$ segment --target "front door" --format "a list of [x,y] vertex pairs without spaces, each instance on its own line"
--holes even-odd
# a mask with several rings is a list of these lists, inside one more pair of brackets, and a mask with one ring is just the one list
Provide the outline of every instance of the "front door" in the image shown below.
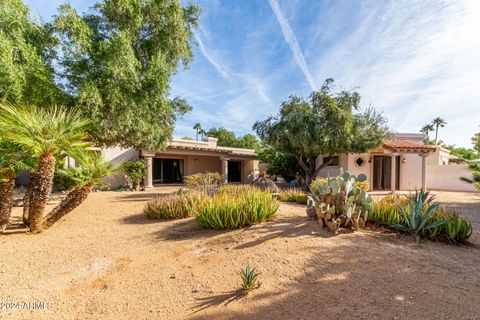
[[399,190],[400,180],[400,157],[397,156],[393,157],[393,161],[395,161],[396,172],[392,173],[392,157],[388,156],[373,156],[373,190],[391,190],[392,188],[391,184],[392,174],[396,174],[395,175],[395,189]]

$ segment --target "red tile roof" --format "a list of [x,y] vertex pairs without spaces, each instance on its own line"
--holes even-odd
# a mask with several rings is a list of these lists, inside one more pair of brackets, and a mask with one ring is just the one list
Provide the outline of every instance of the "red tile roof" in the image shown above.
[[406,140],[388,140],[384,142],[383,147],[385,149],[400,151],[404,150],[409,151],[434,152],[436,148],[434,146],[430,146],[421,144]]

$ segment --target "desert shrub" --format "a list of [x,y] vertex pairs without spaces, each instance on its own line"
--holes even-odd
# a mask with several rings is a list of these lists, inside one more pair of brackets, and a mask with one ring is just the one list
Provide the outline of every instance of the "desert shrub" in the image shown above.
[[299,194],[303,194],[304,193],[300,190],[296,189],[288,189],[281,192],[278,197],[278,200],[284,202],[296,202],[297,197]]
[[308,195],[302,192],[300,193],[298,193],[295,198],[295,202],[299,204],[304,204],[306,205],[308,201]]
[[157,219],[179,219],[192,216],[196,213],[198,205],[202,200],[203,196],[196,194],[185,194],[179,195],[174,194],[155,198],[147,203],[144,209],[144,213],[147,217]]
[[429,192],[416,192],[418,193],[407,195],[390,195],[383,198],[372,203],[372,210],[368,217],[368,221],[372,223],[386,226],[395,227],[399,230],[413,234],[417,240],[422,237],[450,242],[461,243],[466,242],[472,233],[472,228],[471,223],[463,218],[460,212],[451,211],[444,208],[440,208],[438,203],[435,202],[433,197],[429,197]]
[[372,223],[385,226],[389,226],[397,224],[403,224],[403,219],[400,213],[397,202],[393,202],[385,201],[381,200],[373,201],[371,207],[371,211],[368,217],[368,222]]
[[438,209],[433,215],[433,221],[444,221],[439,227],[428,230],[428,237],[445,241],[457,243],[465,243],[472,234],[472,227],[470,222],[466,220],[462,217],[460,212],[450,212],[445,209]]
[[370,191],[370,187],[369,182],[365,180],[366,181],[356,181],[355,186],[362,190],[366,191],[366,192]]
[[207,172],[205,173],[199,173],[192,175],[186,176],[184,179],[185,187],[189,189],[201,192],[205,194],[211,194],[215,192],[221,186],[222,182],[222,176],[217,172]]
[[136,190],[139,190],[140,183],[145,173],[146,166],[144,161],[142,160],[130,160],[123,164],[122,169],[127,177],[128,182],[130,185],[130,187]]
[[327,187],[329,178],[320,177],[316,177],[310,184],[310,189],[312,192],[319,193],[318,185],[322,186],[323,187]]
[[223,185],[219,188],[217,193],[220,194],[236,195],[244,193],[249,190],[255,190],[259,191],[259,189],[251,185],[241,184],[230,184],[228,185]]
[[249,226],[266,220],[272,217],[278,209],[279,205],[269,192],[249,189],[244,192],[241,192],[234,195],[225,193],[219,193],[213,196],[205,198],[199,205],[196,220],[200,226],[211,229],[231,229]]

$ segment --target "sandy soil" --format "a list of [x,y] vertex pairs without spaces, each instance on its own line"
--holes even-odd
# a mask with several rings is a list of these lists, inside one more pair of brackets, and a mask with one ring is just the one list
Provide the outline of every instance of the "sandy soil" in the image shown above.
[[[424,241],[418,246],[410,237],[367,231],[333,236],[305,217],[305,207],[294,204],[282,204],[277,216],[273,221],[247,229],[223,232],[203,230],[191,219],[167,222],[146,219],[141,212],[146,201],[157,194],[172,190],[165,188],[144,192],[100,192],[91,194],[84,204],[50,229],[39,235],[26,235],[22,229],[13,230],[7,235],[0,236],[0,302],[39,302],[52,303],[51,308],[36,310],[0,309],[0,318],[71,319],[388,319],[480,319],[480,193],[440,193],[437,198],[449,206],[462,207],[465,216],[472,220],[475,229],[471,246],[459,246]],[[248,262],[260,271],[261,287],[242,298],[238,293],[240,282],[239,272]],[[21,208],[15,208],[14,222],[19,222]]]

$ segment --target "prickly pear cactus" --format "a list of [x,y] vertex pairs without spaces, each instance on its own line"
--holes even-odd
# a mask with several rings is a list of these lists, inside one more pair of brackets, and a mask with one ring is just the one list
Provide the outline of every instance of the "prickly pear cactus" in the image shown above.
[[356,186],[356,182],[362,182],[366,181],[366,176],[361,173],[358,177],[347,172],[341,171],[339,177],[328,179],[326,185],[317,184],[316,190],[310,188],[309,201],[311,207],[315,208],[318,219],[334,233],[341,227],[352,227],[355,231],[364,227],[371,207],[372,198],[366,191]]

